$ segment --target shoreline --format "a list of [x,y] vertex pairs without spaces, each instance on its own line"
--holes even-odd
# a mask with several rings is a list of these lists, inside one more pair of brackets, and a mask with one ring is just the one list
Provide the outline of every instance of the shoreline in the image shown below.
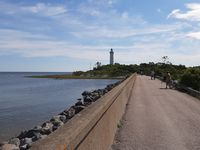
[[115,77],[101,76],[78,76],[66,74],[64,75],[49,75],[35,76],[26,76],[24,77],[31,78],[43,78],[58,79],[122,79],[127,78],[123,76]]

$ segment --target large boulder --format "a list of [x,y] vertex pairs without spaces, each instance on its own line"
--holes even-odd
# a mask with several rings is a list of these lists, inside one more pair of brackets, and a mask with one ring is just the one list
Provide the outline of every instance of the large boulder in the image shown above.
[[20,145],[20,139],[18,138],[11,138],[8,142],[8,144],[13,144],[17,146],[18,148]]
[[76,114],[83,110],[85,107],[86,106],[76,106],[74,107],[75,111]]
[[26,145],[21,145],[20,148],[20,150],[27,150],[28,148],[28,144],[24,144]]
[[92,93],[88,91],[84,91],[82,94],[82,96],[87,96],[91,94]]
[[84,96],[84,103],[91,103],[93,101],[91,97],[92,96]]
[[56,130],[61,126],[65,124],[63,122],[59,122],[59,123],[54,124],[53,129],[54,132]]
[[67,111],[65,111],[67,119],[68,119],[72,118],[75,114],[76,110],[75,112],[74,106],[70,107]]
[[42,128],[39,124],[37,127],[36,125],[33,129],[33,131],[37,132],[41,132]]
[[40,133],[35,133],[34,137],[32,137],[32,141],[34,142],[40,139],[42,139],[42,134]]
[[82,101],[79,101],[75,103],[75,106],[82,106],[83,105]]
[[32,147],[30,146],[34,143],[33,142],[32,138],[23,138],[25,139],[21,139],[20,144],[21,142],[20,147],[20,149],[26,149],[30,147]]
[[20,139],[25,138],[28,131],[24,130],[22,131],[21,132],[21,133],[16,137]]
[[51,120],[50,120],[53,124],[57,123],[62,122],[60,119],[60,115],[56,115],[58,116],[53,116]]
[[67,118],[66,117],[65,115],[60,115],[60,120],[65,123]]
[[[54,132],[56,129],[63,125],[64,123],[62,122],[66,120],[66,116],[63,115],[58,115],[53,117],[50,121],[53,123],[53,128],[52,128]],[[62,120],[64,120],[62,121]],[[62,119],[62,120],[61,119]]]
[[41,133],[44,134],[48,135],[49,134],[53,131],[53,124],[51,122],[47,122],[43,124],[42,127]]
[[34,137],[35,133],[38,132],[40,132],[35,130],[36,129],[32,129],[27,131],[22,131],[18,137],[17,138],[21,139],[26,138],[30,138]]

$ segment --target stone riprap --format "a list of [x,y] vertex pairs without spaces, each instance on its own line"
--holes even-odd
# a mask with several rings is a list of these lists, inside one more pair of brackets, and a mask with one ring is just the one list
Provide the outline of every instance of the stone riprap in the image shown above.
[[75,116],[78,113],[88,106],[92,103],[99,99],[102,96],[124,81],[125,80],[122,80],[117,82],[116,83],[107,85],[104,89],[100,89],[92,91],[84,91],[82,94],[82,98],[76,99],[79,101],[74,104],[74,105],[57,115],[52,117],[50,120],[45,122],[41,125],[35,126],[34,128],[27,131],[23,131],[16,137],[12,138],[6,142],[1,143],[0,146],[0,150],[26,150],[30,148],[34,142],[39,141],[37,140],[43,139],[50,134],[56,130],[61,126],[68,122],[68,120]]

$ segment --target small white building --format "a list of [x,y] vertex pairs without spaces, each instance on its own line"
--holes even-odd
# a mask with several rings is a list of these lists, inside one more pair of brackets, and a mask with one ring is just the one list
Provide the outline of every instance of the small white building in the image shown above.
[[113,65],[114,63],[114,52],[112,48],[111,47],[110,56],[110,65]]

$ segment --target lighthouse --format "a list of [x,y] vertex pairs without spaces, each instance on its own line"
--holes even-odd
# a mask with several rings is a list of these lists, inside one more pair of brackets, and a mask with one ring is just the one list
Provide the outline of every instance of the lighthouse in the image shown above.
[[113,65],[114,63],[114,53],[112,48],[111,47],[110,56],[110,65]]

